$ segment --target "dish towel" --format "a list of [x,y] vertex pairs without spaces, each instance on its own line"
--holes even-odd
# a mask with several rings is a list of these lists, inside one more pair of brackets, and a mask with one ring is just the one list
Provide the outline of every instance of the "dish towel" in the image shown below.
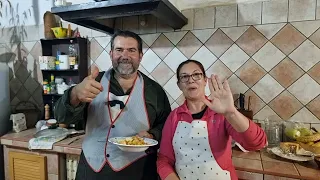
[[42,137],[40,138],[33,138],[29,140],[29,147],[30,151],[32,149],[51,149],[53,148],[53,144],[64,139],[66,137],[54,138],[50,138]]

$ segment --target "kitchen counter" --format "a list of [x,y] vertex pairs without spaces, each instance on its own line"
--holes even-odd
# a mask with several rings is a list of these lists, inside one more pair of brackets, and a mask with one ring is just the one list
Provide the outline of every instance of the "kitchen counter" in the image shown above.
[[[283,159],[274,155],[272,155],[263,150],[255,152],[244,153],[239,148],[234,148],[232,157],[233,163],[237,171],[239,179],[258,180],[281,180],[296,180],[300,179],[307,180],[320,180],[320,171],[314,161],[303,163],[298,163],[291,161]],[[16,148],[28,150],[28,141],[32,138],[35,133],[35,129],[31,129],[18,133],[9,133],[1,137],[1,143],[7,147],[12,148]],[[81,146],[84,135],[74,137],[65,139],[59,142],[55,143],[52,150],[38,150],[41,151],[59,153],[65,154],[80,155],[81,151]]]

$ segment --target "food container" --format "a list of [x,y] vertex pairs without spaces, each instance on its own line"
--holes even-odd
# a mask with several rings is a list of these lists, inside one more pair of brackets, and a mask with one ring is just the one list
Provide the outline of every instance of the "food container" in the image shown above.
[[69,56],[70,55],[58,55],[59,63],[60,61],[59,66],[60,70],[65,70],[70,69]]
[[54,70],[55,68],[55,60],[56,58],[52,56],[39,56],[39,61],[40,69],[43,70]]

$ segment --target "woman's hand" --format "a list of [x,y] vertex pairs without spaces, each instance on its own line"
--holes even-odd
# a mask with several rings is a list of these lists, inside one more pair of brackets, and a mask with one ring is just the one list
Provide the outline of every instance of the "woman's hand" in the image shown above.
[[208,78],[208,82],[211,94],[209,98],[212,100],[211,102],[205,98],[203,100],[204,103],[211,109],[217,113],[224,114],[224,115],[233,114],[236,110],[234,103],[233,96],[228,83],[226,79],[223,84],[217,75],[211,75],[211,78]]
[[180,180],[176,173],[172,173],[168,175],[165,179],[166,180]]

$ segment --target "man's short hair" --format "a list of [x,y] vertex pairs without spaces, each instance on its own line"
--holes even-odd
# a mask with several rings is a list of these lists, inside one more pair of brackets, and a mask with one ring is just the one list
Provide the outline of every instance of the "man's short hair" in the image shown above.
[[119,30],[117,31],[113,34],[113,35],[111,39],[111,50],[113,50],[114,46],[114,41],[117,36],[126,37],[130,37],[136,40],[138,44],[138,50],[141,54],[142,52],[142,40],[139,35],[133,32],[129,31],[123,31]]

